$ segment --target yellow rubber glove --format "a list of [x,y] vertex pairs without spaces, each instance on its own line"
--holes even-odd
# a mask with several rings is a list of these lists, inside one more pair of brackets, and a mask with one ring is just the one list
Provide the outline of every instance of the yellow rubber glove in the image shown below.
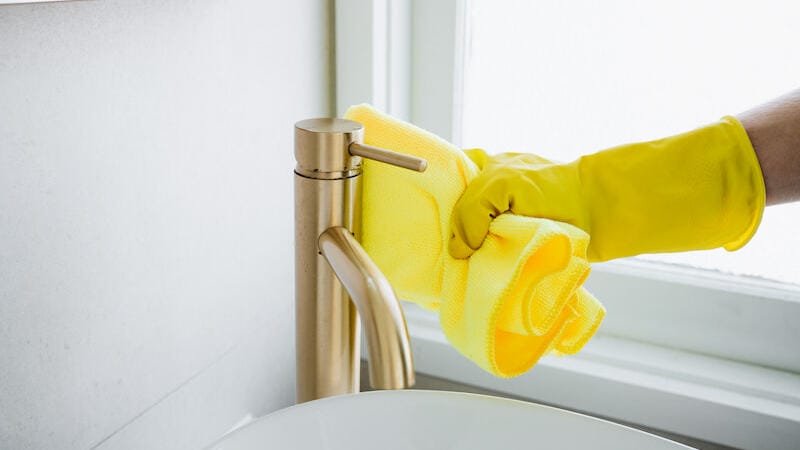
[[639,254],[709,249],[722,246],[729,250],[735,250],[743,246],[757,230],[765,204],[765,189],[760,167],[751,143],[742,125],[734,117],[724,117],[721,121],[686,133],[655,141],[624,145],[582,157],[573,162],[564,164],[552,163],[536,155],[508,154],[489,156],[481,151],[469,151],[469,155],[482,169],[481,174],[471,182],[455,206],[451,218],[451,237],[448,250],[455,258],[466,258],[480,246],[487,234],[492,219],[507,211],[520,215],[553,219],[575,225],[590,234],[589,261],[602,261]]

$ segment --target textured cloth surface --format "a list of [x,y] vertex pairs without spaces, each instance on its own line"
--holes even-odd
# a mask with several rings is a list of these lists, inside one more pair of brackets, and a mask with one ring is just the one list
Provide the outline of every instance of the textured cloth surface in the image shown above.
[[488,236],[481,247],[467,260],[455,259],[448,254],[449,222],[453,206],[469,182],[478,175],[479,169],[464,153],[439,137],[364,105],[349,108],[345,117],[365,125],[365,144],[424,158],[428,161],[427,171],[420,173],[365,159],[362,212],[363,246],[392,284],[400,298],[439,312],[441,327],[452,345],[479,366],[496,376],[509,377],[527,372],[545,353],[570,354],[577,352],[593,335],[606,313],[602,305],[581,286],[590,272],[586,254],[589,236],[577,227],[551,220],[503,214],[492,222]]

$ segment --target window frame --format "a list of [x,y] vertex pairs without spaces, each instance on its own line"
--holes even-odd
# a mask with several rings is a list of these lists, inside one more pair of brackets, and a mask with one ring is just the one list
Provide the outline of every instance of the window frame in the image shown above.
[[[406,312],[418,372],[570,408],[737,447],[765,446],[778,449],[800,439],[800,326],[790,319],[800,317],[800,286],[636,259],[595,264],[585,286],[603,302],[609,312],[597,336],[579,354],[563,358],[546,357],[530,373],[511,380],[499,380],[483,372],[448,346],[434,314],[406,304]],[[337,114],[342,115],[349,105],[366,102],[459,144],[466,40],[468,35],[468,0],[338,0],[335,5]],[[679,359],[681,368],[672,367]]]

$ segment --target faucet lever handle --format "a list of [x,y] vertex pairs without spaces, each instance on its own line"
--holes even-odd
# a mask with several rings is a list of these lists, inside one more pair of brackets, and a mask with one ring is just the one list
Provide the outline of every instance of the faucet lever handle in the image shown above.
[[363,157],[419,172],[424,172],[427,167],[427,160],[380,148],[359,143],[354,142],[349,145],[349,151],[351,155]]

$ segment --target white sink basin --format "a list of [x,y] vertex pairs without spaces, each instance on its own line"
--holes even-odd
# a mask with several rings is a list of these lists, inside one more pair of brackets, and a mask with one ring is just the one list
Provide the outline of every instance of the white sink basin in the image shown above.
[[591,417],[537,404],[480,395],[447,392],[406,390],[402,391],[378,391],[323,399],[283,409],[255,421],[227,435],[210,448],[219,450],[244,449],[307,449],[345,450],[403,449],[458,450],[528,448],[549,449],[685,449],[689,447],[627,427]]

